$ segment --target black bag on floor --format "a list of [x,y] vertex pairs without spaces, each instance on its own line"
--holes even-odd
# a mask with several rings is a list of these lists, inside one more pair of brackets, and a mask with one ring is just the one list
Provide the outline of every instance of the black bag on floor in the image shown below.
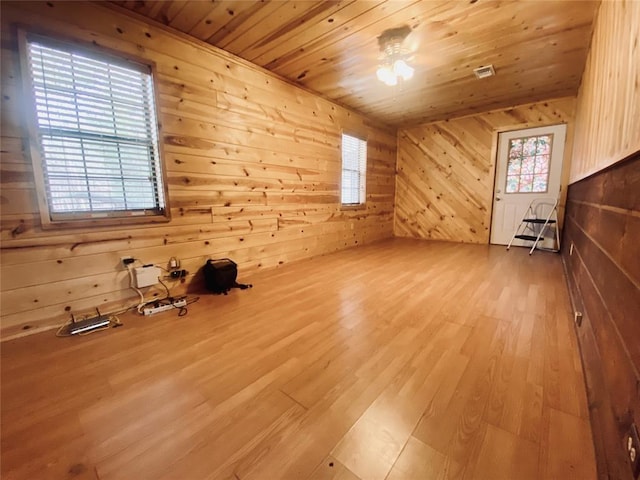
[[230,259],[226,258],[222,259],[209,259],[204,266],[203,269],[206,287],[210,291],[218,294],[222,293],[226,295],[231,288],[237,288],[244,289],[251,288],[252,284],[241,284],[237,283],[237,264]]

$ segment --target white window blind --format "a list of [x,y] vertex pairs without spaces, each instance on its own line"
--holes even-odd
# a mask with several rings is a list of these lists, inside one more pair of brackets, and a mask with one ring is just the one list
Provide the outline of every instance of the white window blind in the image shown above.
[[76,52],[71,46],[39,37],[27,37],[28,57],[35,104],[38,136],[49,212],[52,220],[76,217],[126,216],[161,213],[165,207],[158,144],[152,77],[149,66],[130,63],[98,53]]
[[366,175],[367,153],[367,142],[356,137],[344,134],[342,136],[342,174],[341,203],[344,205],[357,205],[365,203],[366,193]]

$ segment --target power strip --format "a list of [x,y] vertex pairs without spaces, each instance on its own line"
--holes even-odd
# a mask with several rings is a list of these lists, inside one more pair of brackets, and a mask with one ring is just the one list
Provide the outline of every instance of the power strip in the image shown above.
[[177,308],[178,309],[186,306],[187,304],[186,298],[179,298],[181,299],[176,299],[171,303],[151,307],[147,307],[143,309],[143,314],[146,316]]

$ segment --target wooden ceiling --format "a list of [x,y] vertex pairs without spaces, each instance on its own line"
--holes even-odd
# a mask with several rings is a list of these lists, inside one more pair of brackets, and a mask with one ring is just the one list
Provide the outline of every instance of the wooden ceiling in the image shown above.
[[[287,1],[276,0],[148,1],[135,0],[113,2],[126,8],[237,55],[324,96],[389,124],[402,126],[419,124],[517,104],[576,94],[584,67],[598,1],[574,1],[531,0],[509,1],[485,0],[447,0],[403,1],[399,0]],[[380,54],[377,38],[385,29],[409,25],[411,32],[404,42],[412,51],[412,63],[416,70],[414,78],[392,88],[378,81],[375,74]],[[497,76],[481,80],[475,78],[472,69],[492,63]]]

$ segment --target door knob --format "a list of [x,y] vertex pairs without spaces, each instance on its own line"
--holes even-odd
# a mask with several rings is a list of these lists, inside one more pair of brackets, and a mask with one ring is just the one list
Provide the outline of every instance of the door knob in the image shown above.
[[496,197],[495,199],[496,201],[500,201],[502,199],[500,197]]

